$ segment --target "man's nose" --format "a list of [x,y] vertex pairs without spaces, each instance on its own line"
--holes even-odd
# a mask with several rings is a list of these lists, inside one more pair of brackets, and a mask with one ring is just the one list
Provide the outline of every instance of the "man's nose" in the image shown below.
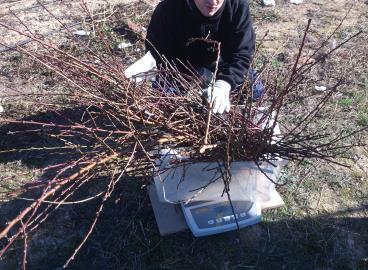
[[213,5],[211,6],[216,5],[217,5],[218,1],[219,0],[207,0],[207,4],[209,5]]

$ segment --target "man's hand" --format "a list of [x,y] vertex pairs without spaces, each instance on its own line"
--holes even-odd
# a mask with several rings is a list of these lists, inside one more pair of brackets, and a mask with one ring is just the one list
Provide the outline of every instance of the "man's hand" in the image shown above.
[[143,74],[155,68],[156,66],[156,62],[154,58],[149,51],[145,54],[145,55],[130,66],[125,70],[124,74],[127,79],[132,78],[136,83],[140,82],[147,77]]
[[212,107],[212,112],[215,113],[222,114],[225,110],[225,112],[229,112],[230,108],[230,104],[229,95],[231,89],[231,85],[225,81],[221,80],[216,80],[214,84],[213,91],[211,86],[203,90],[203,95],[207,100],[209,103],[213,102]]

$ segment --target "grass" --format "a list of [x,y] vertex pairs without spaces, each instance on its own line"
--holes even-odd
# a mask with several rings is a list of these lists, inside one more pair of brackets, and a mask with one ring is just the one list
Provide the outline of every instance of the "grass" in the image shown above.
[[366,112],[359,112],[358,115],[358,122],[357,120],[358,125],[363,126],[367,126],[368,124],[368,111],[364,111]]
[[368,124],[368,109],[366,105],[367,105],[368,99],[368,77],[364,76],[358,83],[358,86],[360,90],[356,93],[356,97],[358,104],[358,113],[357,117],[358,119],[357,121],[358,125],[363,126],[367,126]]
[[[368,237],[367,233],[368,215],[366,207],[368,190],[366,167],[368,154],[364,149],[358,154],[354,149],[350,155],[362,158],[350,161],[351,169],[347,169],[314,160],[305,160],[298,164],[292,162],[282,173],[280,181],[287,179],[289,184],[278,188],[286,204],[282,208],[265,212],[261,223],[243,230],[202,238],[195,238],[187,231],[163,237],[159,235],[151,206],[144,187],[147,179],[125,179],[116,188],[112,196],[108,201],[96,228],[77,258],[71,265],[70,269],[342,269],[368,269]],[[82,238],[94,216],[101,198],[98,198],[82,204],[63,206],[51,216],[50,220],[30,235],[28,269],[59,269]],[[364,127],[368,122],[368,112],[366,108],[368,96],[368,79],[360,79],[354,91],[344,89],[342,98],[326,107],[317,128],[332,132],[349,128],[357,123]],[[40,168],[57,157],[30,152],[1,159],[0,193],[35,178],[34,169]],[[40,78],[53,76],[26,59],[15,54],[9,58],[6,73],[16,74],[15,70],[21,67],[20,73],[25,79],[36,75]],[[2,227],[8,219],[16,214],[15,209],[19,209],[28,203],[22,200],[15,199],[8,202],[0,202],[0,223]],[[0,263],[0,269],[16,269],[19,265],[23,251],[20,241]],[[88,195],[96,194],[101,188],[97,185],[85,187],[70,200],[77,200]],[[25,111],[22,104],[17,104],[9,115],[14,117],[35,114],[31,107]],[[290,106],[290,118],[300,112],[300,105],[307,109],[308,103],[299,100],[294,107]],[[276,11],[272,11],[265,20],[275,24],[283,18]],[[284,63],[276,59],[270,64],[278,68]],[[1,134],[3,148],[9,141],[5,135]],[[68,154],[61,153],[60,159],[71,158]],[[41,138],[27,138],[36,144]],[[131,51],[120,52],[124,59]],[[78,50],[77,46],[70,44],[70,50]],[[14,137],[20,143],[26,138]],[[4,180],[8,175],[12,176],[12,181]],[[25,173],[24,177],[17,177],[21,171]],[[39,80],[40,86],[48,88]],[[319,101],[317,95],[312,101]],[[36,194],[23,194],[31,197]],[[347,125],[345,119],[350,121]]]
[[350,98],[346,97],[348,98],[343,98],[338,101],[340,102],[338,102],[340,106],[349,108],[350,107],[353,105],[354,99],[352,98]]

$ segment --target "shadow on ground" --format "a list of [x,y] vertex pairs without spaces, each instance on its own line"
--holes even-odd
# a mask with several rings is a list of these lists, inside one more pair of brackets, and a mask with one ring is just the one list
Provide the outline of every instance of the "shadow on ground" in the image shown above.
[[[84,122],[87,122],[86,126],[93,128],[93,123],[88,123],[89,117],[87,113],[92,113],[98,109],[95,108],[77,107],[56,111],[49,111],[37,114],[21,119],[22,122],[3,125],[0,128],[0,163],[6,163],[14,161],[20,161],[29,168],[44,168],[55,162],[63,162],[79,158],[81,154],[76,149],[68,148],[68,146],[73,145],[81,146],[82,150],[92,146],[91,141],[87,139],[86,130],[75,128],[69,128],[68,126],[75,126],[80,125]],[[102,119],[97,119],[97,121],[105,121]],[[99,125],[103,126],[103,122]]]
[[[367,211],[367,205],[337,213],[311,217],[299,218],[289,215],[282,209],[268,212],[267,217],[262,223],[241,230],[203,238],[195,238],[187,231],[163,237],[159,235],[152,210],[146,190],[143,186],[145,179],[135,178],[127,178],[121,180],[105,205],[104,211],[100,217],[95,229],[76,258],[68,269],[299,269],[368,269],[368,217],[359,214]],[[100,197],[84,203],[73,205],[63,205],[50,216],[49,220],[29,235],[27,269],[55,270],[60,269],[83,238],[94,218],[102,198]],[[39,126],[15,125],[5,125],[0,128],[0,144],[2,150],[51,147],[63,146],[60,141],[48,136]],[[53,163],[58,163],[78,157],[78,152],[58,149],[47,152],[37,150],[14,152],[0,155],[0,163],[20,161],[30,168],[43,168]],[[32,203],[18,199],[0,203],[0,229],[23,208]],[[23,241],[19,241],[0,261],[0,269],[17,269],[21,266],[23,250]],[[44,113],[23,120],[68,124],[69,120],[62,120],[53,113]],[[71,197],[69,201],[74,201],[93,193],[95,181]],[[63,115],[69,115],[77,120],[82,116],[84,108],[64,112]],[[38,192],[22,194],[22,197],[35,197]],[[41,129],[35,132],[25,132],[26,129]],[[1,241],[0,248],[6,243]]]
[[[103,153],[110,152],[110,148],[119,151],[121,147],[116,139],[122,134],[113,135],[112,132],[118,130],[123,130],[122,124],[110,119],[100,112],[104,108],[98,108],[94,106],[77,107],[60,110],[48,111],[37,114],[0,126],[0,164],[5,171],[11,166],[12,174],[11,180],[3,171],[0,177],[0,193],[13,192],[11,186],[15,187],[21,185],[21,180],[27,173],[37,175],[39,181],[46,181],[50,179],[59,171],[63,168],[82,158],[87,161],[90,158],[96,158],[96,153]],[[80,169],[81,164],[73,168],[73,170],[69,169],[67,173],[70,174]],[[13,185],[8,185],[9,180],[13,182]]]
[[[159,235],[152,210],[145,189],[141,189],[138,179],[124,179],[107,203],[94,231],[69,269],[245,269],[249,268],[256,269],[367,269],[368,265],[368,218],[350,217],[342,217],[342,213],[301,219],[284,217],[274,221],[270,218],[260,224],[238,231],[202,238],[195,238],[187,231],[163,237]],[[96,200],[75,206],[64,206],[55,212],[45,224],[29,236],[28,269],[60,269],[83,237],[93,219],[100,200]],[[0,263],[0,269],[16,269],[22,259],[23,249],[20,240],[16,247],[11,250]],[[6,219],[14,214],[19,207],[16,200],[1,205],[2,228]],[[364,209],[348,209],[349,213],[357,213]]]

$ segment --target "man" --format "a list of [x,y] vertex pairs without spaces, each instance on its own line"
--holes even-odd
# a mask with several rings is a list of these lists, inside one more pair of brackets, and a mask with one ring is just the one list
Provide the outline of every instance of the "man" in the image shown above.
[[148,28],[146,45],[148,52],[145,56],[132,66],[127,69],[125,73],[128,78],[140,72],[148,71],[155,64],[161,66],[167,60],[181,71],[185,71],[192,67],[203,76],[208,69],[214,72],[217,57],[217,53],[209,42],[204,39],[221,42],[220,59],[213,89],[209,86],[202,91],[208,102],[213,102],[212,108],[214,113],[228,112],[230,108],[229,93],[243,83],[252,60],[255,44],[255,35],[253,29],[247,0],[163,0],[156,8],[153,14]]

